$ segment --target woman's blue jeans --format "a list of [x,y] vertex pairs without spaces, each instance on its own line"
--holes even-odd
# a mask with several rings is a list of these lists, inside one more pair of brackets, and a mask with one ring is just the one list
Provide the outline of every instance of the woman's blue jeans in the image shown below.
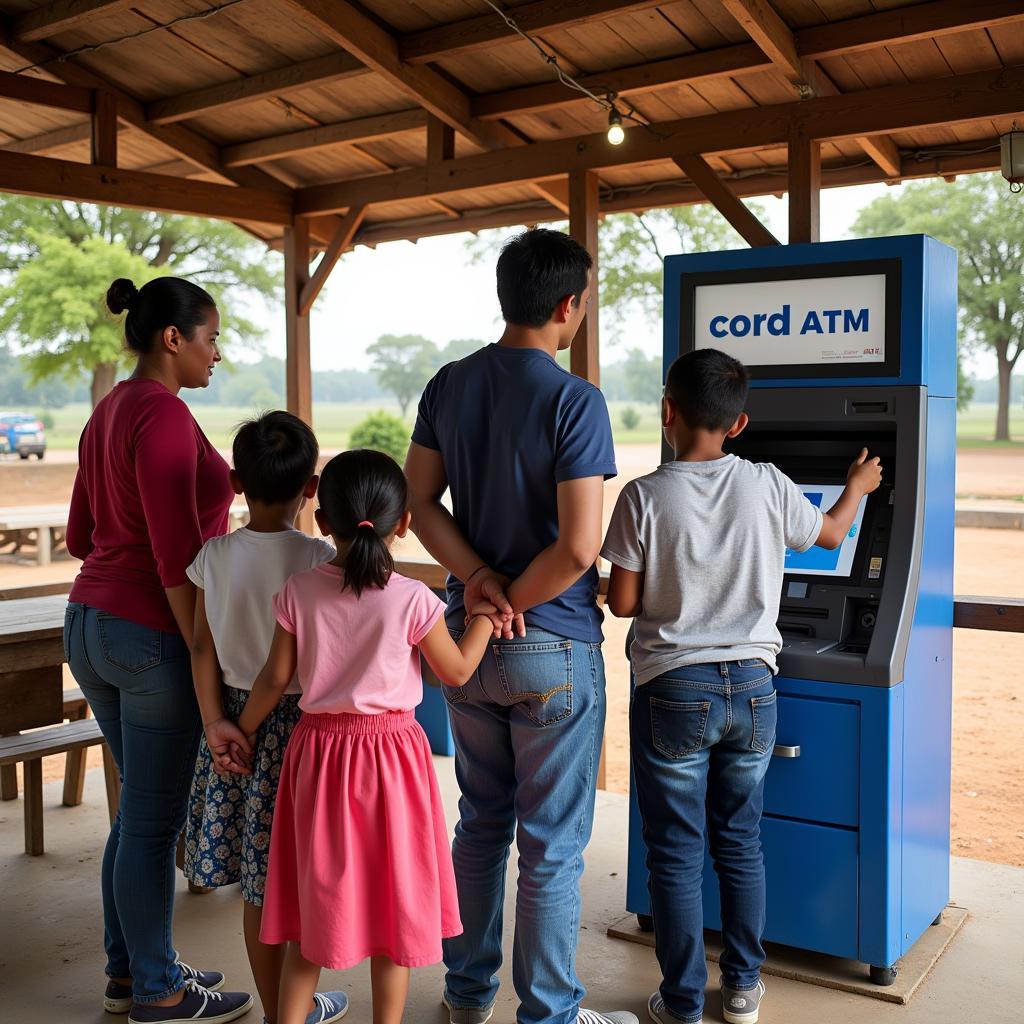
[[764,958],[765,882],[759,832],[765,776],[774,747],[776,730],[776,696],[770,671],[760,659],[692,665],[674,670],[635,688],[630,711],[631,755],[650,873],[649,885],[657,955],[664,979],[660,991],[670,1014],[683,1022],[700,1022],[707,978],[703,940],[702,876],[705,854],[705,834],[720,885],[723,951],[720,961],[723,982],[732,989],[755,988]]
[[148,628],[79,603],[69,603],[64,626],[65,655],[116,760],[123,782],[119,809],[108,838],[102,865],[102,888],[108,977],[132,977],[134,1001],[145,1003],[165,998],[184,986],[172,940],[176,840],[185,820],[187,800],[201,733],[201,722],[193,687],[189,651],[181,635]]

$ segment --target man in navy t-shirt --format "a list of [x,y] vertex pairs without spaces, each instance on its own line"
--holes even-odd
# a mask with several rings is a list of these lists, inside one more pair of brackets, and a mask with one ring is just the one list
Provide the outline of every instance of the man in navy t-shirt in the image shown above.
[[[605,714],[601,613],[596,603],[604,481],[616,473],[607,404],[598,388],[560,368],[554,355],[570,346],[588,307],[592,261],[588,252],[565,234],[538,228],[514,237],[503,249],[497,265],[498,295],[506,328],[498,342],[441,369],[424,390],[407,460],[414,530],[430,553],[449,570],[447,625],[456,634],[464,628],[465,609],[486,601],[497,606],[495,643],[465,688],[445,688],[457,751],[456,772],[463,795],[453,849],[464,934],[445,941],[446,985],[444,997],[453,1024],[483,1024],[492,1015],[500,963],[504,880],[509,847],[517,828],[520,863],[512,975],[520,1002],[518,1024],[637,1024],[633,1013],[601,1013],[579,1007],[584,991],[573,969],[579,923],[582,853],[590,837]],[[451,512],[440,502],[446,490],[451,492]]]

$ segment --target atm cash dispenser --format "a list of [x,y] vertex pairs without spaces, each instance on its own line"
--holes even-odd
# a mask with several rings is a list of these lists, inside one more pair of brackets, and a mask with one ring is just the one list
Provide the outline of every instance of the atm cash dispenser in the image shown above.
[[[798,483],[809,500],[827,511],[843,487],[848,466],[864,445],[884,462],[883,486],[861,502],[854,525],[838,551],[787,552],[778,623],[784,644],[779,658],[777,743],[766,781],[761,834],[767,880],[767,941],[863,961],[878,984],[892,983],[895,963],[939,916],[948,900],[956,361],[956,256],[953,250],[924,235],[668,257],[665,264],[664,368],[684,351],[716,347],[743,361],[751,369],[750,425],[727,449],[753,461],[771,461]],[[634,798],[631,808],[627,909],[643,918],[650,911],[641,825]],[[703,887],[705,926],[720,927],[717,880],[708,858]]]

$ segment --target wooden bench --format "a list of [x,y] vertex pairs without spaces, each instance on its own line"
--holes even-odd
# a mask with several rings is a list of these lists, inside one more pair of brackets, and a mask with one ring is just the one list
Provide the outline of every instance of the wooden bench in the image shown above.
[[[120,796],[120,777],[112,755],[104,740],[99,726],[94,719],[83,719],[0,739],[0,768],[23,763],[25,796],[24,823],[26,853],[34,856],[44,853],[42,807],[42,758],[59,753],[84,753],[88,747],[102,744],[103,759],[109,817],[112,822],[117,812]],[[78,802],[81,798],[81,782],[76,781]],[[65,778],[65,804],[68,796],[68,782]],[[79,774],[84,782],[84,769]]]

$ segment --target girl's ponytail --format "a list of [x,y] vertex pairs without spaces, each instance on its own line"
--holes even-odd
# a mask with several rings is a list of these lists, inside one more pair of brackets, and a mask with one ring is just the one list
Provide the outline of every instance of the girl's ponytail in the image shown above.
[[385,539],[396,529],[407,508],[407,485],[401,469],[391,457],[378,451],[360,449],[341,453],[329,461],[321,474],[318,492],[320,510],[334,537],[349,544],[344,563],[343,589],[351,588],[358,598],[366,589],[386,587],[394,568],[394,561]]
[[369,521],[363,521],[357,528],[350,542],[344,565],[344,586],[352,589],[357,597],[365,590],[375,587],[381,589],[385,587],[394,569],[394,562],[388,546],[377,532],[375,525]]

